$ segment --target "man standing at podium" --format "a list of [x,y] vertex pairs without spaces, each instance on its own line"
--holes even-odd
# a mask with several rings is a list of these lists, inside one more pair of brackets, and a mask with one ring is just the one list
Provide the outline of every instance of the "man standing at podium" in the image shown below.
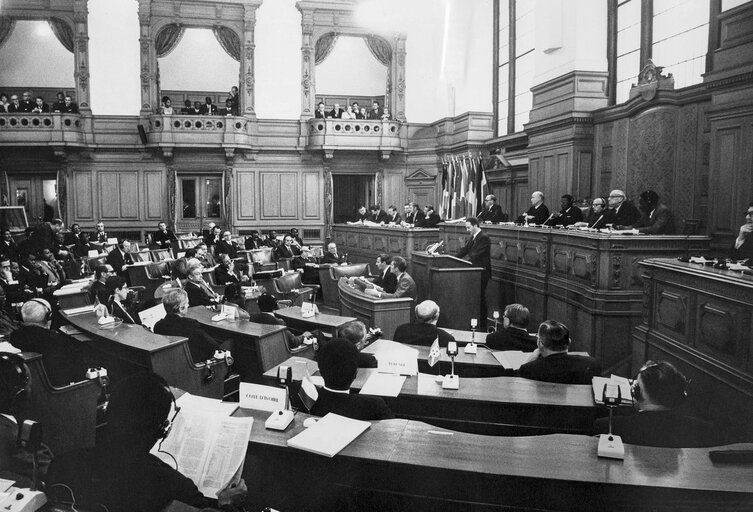
[[480,329],[486,327],[487,307],[485,293],[486,288],[491,275],[490,245],[490,238],[481,230],[478,219],[474,217],[468,217],[465,224],[467,231],[471,236],[465,245],[456,255],[457,257],[464,258],[469,261],[475,266],[483,269],[481,275],[481,294],[480,315],[478,320]]

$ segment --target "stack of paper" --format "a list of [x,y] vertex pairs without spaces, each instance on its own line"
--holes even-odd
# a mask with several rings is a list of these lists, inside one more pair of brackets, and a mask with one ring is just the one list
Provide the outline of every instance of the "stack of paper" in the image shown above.
[[531,352],[515,351],[493,351],[492,354],[500,363],[504,368],[517,371],[520,367],[528,361],[531,356]]
[[288,446],[308,451],[329,457],[333,457],[364,432],[371,424],[366,421],[357,420],[338,415],[333,413],[329,413],[312,426],[287,441]]
[[630,405],[633,403],[630,383],[627,378],[611,375],[610,378],[599,377],[597,376],[593,377],[592,384],[595,404],[604,404],[603,399],[604,389],[607,384],[611,385],[615,385],[619,387],[621,399],[621,404],[626,405]]
[[399,394],[406,379],[406,376],[400,375],[373,372],[364,384],[359,394],[367,395],[371,395],[391,397],[397,397]]

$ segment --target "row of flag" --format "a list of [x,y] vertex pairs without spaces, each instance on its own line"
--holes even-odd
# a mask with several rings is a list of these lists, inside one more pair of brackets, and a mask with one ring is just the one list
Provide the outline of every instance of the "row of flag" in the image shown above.
[[488,193],[488,187],[481,155],[474,156],[469,153],[458,156],[454,155],[443,158],[442,165],[442,198],[439,211],[441,218],[449,220],[476,215],[484,206],[483,200]]

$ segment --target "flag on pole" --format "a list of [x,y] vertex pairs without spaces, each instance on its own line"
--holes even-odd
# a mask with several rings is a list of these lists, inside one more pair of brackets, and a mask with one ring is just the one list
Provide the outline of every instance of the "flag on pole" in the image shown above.
[[442,197],[440,207],[440,217],[444,219],[449,217],[448,209],[449,207],[450,179],[449,174],[449,165],[447,161],[443,159],[442,164]]
[[488,192],[488,184],[486,179],[482,156],[480,155],[473,161],[477,168],[476,175],[476,179],[478,184],[477,191],[477,201],[476,210],[481,211],[484,206],[484,199]]
[[298,395],[306,409],[310,411],[318,398],[318,391],[308,373],[303,377]]
[[440,357],[440,350],[438,336],[431,346],[430,351],[428,357],[428,363],[431,368],[436,364]]

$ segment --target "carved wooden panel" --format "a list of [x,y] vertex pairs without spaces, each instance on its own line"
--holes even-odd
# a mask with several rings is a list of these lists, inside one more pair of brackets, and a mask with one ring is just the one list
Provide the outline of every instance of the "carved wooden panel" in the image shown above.
[[715,142],[716,149],[714,184],[716,191],[715,197],[713,197],[713,206],[712,231],[730,231],[730,220],[739,218],[735,211],[738,182],[736,178],[740,170],[740,158],[741,146],[740,141],[743,129],[739,126],[726,129],[721,129],[715,132]]
[[73,171],[73,190],[70,191],[73,198],[74,210],[74,218],[81,221],[88,220],[94,221],[93,187],[92,186],[92,173],[89,171]]
[[120,197],[120,216],[124,219],[139,219],[139,214],[140,197],[138,184],[139,176],[138,172],[118,172],[118,181]]
[[687,335],[688,321],[688,295],[686,291],[658,287],[655,313],[656,328],[660,332],[679,335],[683,337]]
[[262,219],[293,219],[297,218],[298,205],[297,182],[297,174],[290,172],[283,173],[277,172],[262,172],[260,176],[261,178],[261,205]]
[[750,312],[736,303],[699,298],[697,309],[696,345],[698,349],[710,354],[716,358],[738,368],[745,369],[749,342],[747,334],[750,333]]
[[138,219],[139,198],[138,183],[138,173],[134,171],[103,171],[98,173],[97,183],[99,192],[99,218],[116,220],[131,219]]
[[655,191],[663,198],[671,200],[675,165],[675,152],[677,124],[677,109],[663,109],[649,111],[632,120],[630,124],[629,138],[628,167],[630,172],[627,181],[627,194],[637,200],[637,196],[640,192],[649,188]]
[[612,141],[613,149],[611,186],[602,188],[605,192],[609,189],[613,189],[618,188],[623,190],[627,188],[627,169],[628,147],[627,133],[628,133],[628,119],[621,119],[614,122]]
[[672,207],[678,229],[681,229],[683,219],[694,218],[693,207],[695,200],[695,187],[698,168],[699,141],[698,136],[698,104],[689,104],[680,109],[678,123],[677,154],[677,171],[674,178],[674,195]]
[[158,221],[165,220],[166,215],[163,209],[166,205],[165,196],[163,186],[163,173],[160,171],[146,171],[144,174],[144,191],[145,203],[144,208],[145,212],[145,220],[156,220]]
[[319,176],[319,172],[304,172],[302,175],[302,197],[303,201],[302,210],[302,215],[303,219],[312,220],[317,220],[321,219],[321,209],[323,202],[320,190],[321,189]]
[[256,184],[255,180],[256,174],[254,171],[243,171],[237,171],[236,176],[237,197],[242,197],[242,200],[236,201],[237,211],[236,213],[239,220],[256,220],[256,193],[255,195]]
[[546,247],[542,245],[525,245],[522,252],[522,263],[527,266],[539,268],[546,268],[545,255]]

